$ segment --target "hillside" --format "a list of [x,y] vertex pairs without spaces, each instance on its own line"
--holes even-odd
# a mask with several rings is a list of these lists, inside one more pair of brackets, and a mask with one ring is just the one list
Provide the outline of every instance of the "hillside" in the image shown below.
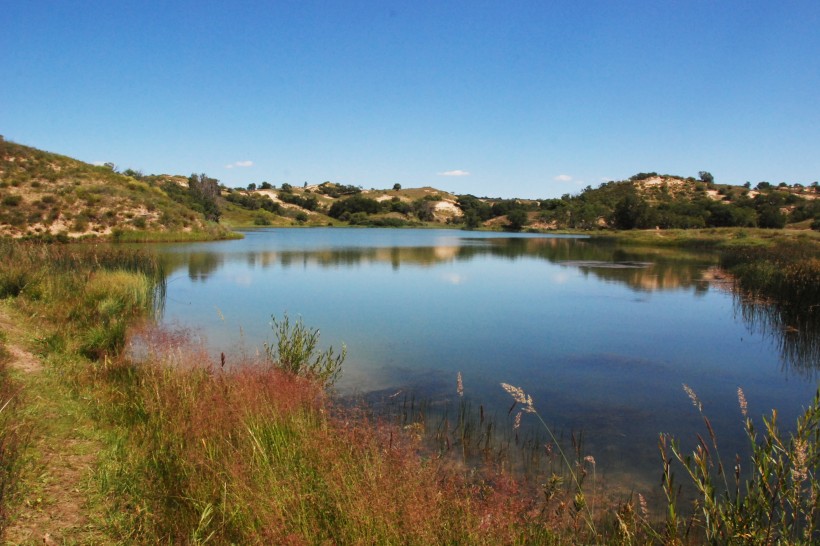
[[615,228],[620,229],[679,229],[721,227],[743,227],[820,229],[820,204],[817,184],[807,187],[782,183],[778,187],[762,181],[752,190],[751,184],[740,186],[714,183],[709,173],[701,173],[701,179],[653,173],[638,173],[628,180],[607,182],[594,189],[589,186],[578,196],[563,195],[561,199],[541,200],[537,213],[532,214],[532,220],[553,228],[560,227],[579,229]]
[[252,183],[245,188],[228,188],[206,175],[144,175],[129,169],[120,174],[111,166],[94,166],[67,157],[0,140],[0,236],[66,239],[84,237],[106,237],[126,241],[153,240],[194,240],[230,237],[229,229],[257,226],[365,226],[388,227],[455,226],[469,229],[522,230],[679,229],[725,227],[820,229],[820,205],[817,183],[811,186],[759,183],[756,187],[716,184],[710,173],[702,172],[699,179],[653,173],[639,173],[623,181],[611,181],[594,188],[588,186],[578,195],[566,194],[557,199],[502,199],[453,194],[430,187],[370,189],[330,182],[299,187],[288,184]]
[[251,225],[265,226],[308,225],[349,225],[395,227],[458,223],[463,213],[457,204],[458,199],[456,195],[429,187],[406,189],[396,186],[391,190],[365,189],[357,187],[328,182],[320,184],[295,187],[286,183],[278,187],[265,183],[258,187],[254,184],[245,189],[223,188],[220,201],[223,213],[223,221],[228,225],[239,227]]
[[115,172],[111,167],[91,165],[68,157],[5,141],[0,141],[0,236],[43,238],[70,239],[84,237],[118,237],[126,240],[139,239],[205,239],[222,238],[229,235],[227,230],[205,219],[203,214],[173,199],[154,181],[143,180]]

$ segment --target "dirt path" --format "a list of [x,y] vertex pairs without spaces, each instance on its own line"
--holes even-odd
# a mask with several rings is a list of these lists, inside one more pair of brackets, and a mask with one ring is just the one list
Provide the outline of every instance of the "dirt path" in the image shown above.
[[12,521],[6,533],[6,544],[91,544],[112,543],[102,531],[101,516],[95,514],[94,490],[93,473],[103,446],[97,429],[82,402],[72,395],[56,367],[49,366],[29,350],[32,342],[32,332],[12,318],[12,311],[0,306],[0,331],[4,332],[6,350],[12,355],[11,364],[15,376],[22,386],[24,420],[31,428],[31,441],[25,455],[25,464],[19,490],[19,503],[12,507]]

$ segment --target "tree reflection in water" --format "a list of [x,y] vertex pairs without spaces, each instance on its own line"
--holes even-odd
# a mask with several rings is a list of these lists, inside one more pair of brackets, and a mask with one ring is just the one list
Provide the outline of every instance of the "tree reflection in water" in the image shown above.
[[741,316],[750,333],[764,336],[771,339],[780,352],[783,371],[795,373],[805,378],[815,377],[820,366],[820,313],[815,309],[805,309],[793,304],[778,302],[764,301],[735,291],[734,300],[735,314]]

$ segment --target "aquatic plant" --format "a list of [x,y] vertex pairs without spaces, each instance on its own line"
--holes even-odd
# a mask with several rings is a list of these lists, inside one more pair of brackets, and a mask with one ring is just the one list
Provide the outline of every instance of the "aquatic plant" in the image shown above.
[[276,336],[276,345],[268,344],[264,345],[265,354],[269,363],[277,368],[297,376],[301,376],[318,381],[326,386],[334,383],[341,371],[342,364],[346,356],[346,348],[343,344],[340,354],[335,354],[332,347],[328,348],[325,352],[319,353],[317,347],[319,340],[319,330],[306,327],[300,317],[292,325],[289,317],[286,313],[283,318],[279,320],[272,318],[272,327]]
[[[741,457],[737,455],[731,468],[724,467],[714,431],[704,413],[702,403],[691,389],[684,385],[684,389],[703,418],[710,441],[698,434],[698,443],[693,452],[685,453],[671,436],[661,435],[660,444],[664,465],[664,489],[668,500],[667,519],[663,534],[654,533],[657,538],[667,543],[677,543],[696,533],[700,533],[712,544],[816,544],[820,538],[820,507],[818,503],[820,456],[820,389],[797,422],[794,431],[787,434],[781,430],[775,409],[769,418],[763,418],[763,433],[759,434],[748,412],[748,403],[742,389],[738,389],[738,401],[750,450],[748,470],[744,469]],[[676,509],[677,495],[670,463],[674,459],[680,463],[696,492],[693,515],[685,517]]]
[[[517,403],[519,408],[516,414],[513,426],[517,430],[520,426],[522,417],[525,413],[535,415],[552,440],[551,447],[557,450],[565,466],[564,467],[571,477],[574,492],[573,505],[576,513],[583,513],[585,522],[591,533],[596,534],[594,514],[594,505],[589,503],[582,484],[586,472],[585,465],[590,464],[595,470],[595,459],[591,456],[584,457],[575,463],[571,463],[561,445],[552,430],[535,408],[532,397],[524,392],[522,388],[505,383],[501,383],[501,387],[514,399],[515,403],[510,409],[511,413]],[[595,499],[593,490],[593,503]]]

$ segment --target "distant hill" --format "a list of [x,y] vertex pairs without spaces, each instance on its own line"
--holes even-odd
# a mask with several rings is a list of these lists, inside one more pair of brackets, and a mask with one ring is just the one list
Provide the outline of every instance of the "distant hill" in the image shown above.
[[784,228],[787,224],[806,228],[817,224],[816,219],[820,219],[820,203],[816,185],[809,187],[782,184],[776,187],[764,182],[755,188],[714,183],[710,173],[701,173],[701,179],[652,173],[638,173],[628,180],[607,182],[594,189],[589,187],[577,196],[564,196],[560,199],[541,201],[538,217],[541,221],[572,228],[589,229],[610,227],[620,229],[745,227]]
[[379,190],[375,189],[365,190],[358,187],[326,182],[321,184],[299,187],[283,184],[278,188],[268,184],[258,187],[252,184],[246,189],[222,189],[224,221],[230,225],[243,226],[252,223],[256,225],[349,225],[395,227],[459,223],[463,214],[456,195],[429,187],[405,189],[396,186],[392,189]]
[[759,183],[755,188],[715,183],[710,173],[699,173],[699,178],[640,173],[623,181],[612,181],[555,199],[504,199],[452,194],[432,187],[404,188],[397,184],[390,189],[366,189],[327,181],[319,185],[250,184],[245,188],[228,188],[206,175],[146,175],[129,169],[119,173],[111,166],[94,166],[71,158],[0,140],[0,236],[67,239],[83,237],[108,237],[122,241],[215,239],[232,236],[228,229],[256,226],[373,226],[388,227],[449,225],[471,229],[535,230],[576,229],[582,230],[729,227],[752,227],[820,229],[820,204],[817,183],[811,186]]

